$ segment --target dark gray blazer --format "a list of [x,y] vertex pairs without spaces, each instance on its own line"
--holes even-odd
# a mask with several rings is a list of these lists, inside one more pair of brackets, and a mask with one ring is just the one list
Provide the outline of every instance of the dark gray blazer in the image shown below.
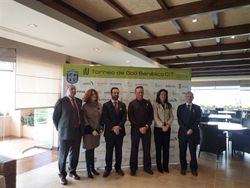
[[118,101],[119,112],[117,113],[116,114],[115,108],[111,100],[103,104],[102,118],[102,122],[104,125],[104,136],[106,137],[110,137],[113,133],[114,135],[113,129],[112,131],[113,126],[118,125],[120,126],[121,130],[120,129],[120,134],[123,136],[125,136],[125,129],[124,125],[126,121],[127,117],[127,114],[126,105],[120,101]]
[[[74,124],[75,126],[75,117],[74,109],[70,100],[69,97],[66,96],[58,100],[55,106],[53,116],[53,120],[55,127],[58,132],[58,139],[61,140],[74,140],[75,138],[75,131],[79,131],[79,129],[75,129]],[[82,100],[78,98],[75,98],[79,111],[81,125],[80,123],[80,130],[83,135],[83,126],[82,122],[83,116],[83,112],[81,109],[82,104]]]
[[188,129],[192,129],[193,131],[192,137],[197,144],[199,143],[200,136],[199,133],[199,128],[198,126],[200,122],[201,116],[201,110],[200,106],[193,104],[192,103],[191,111],[187,108],[186,103],[183,104],[178,106],[177,113],[178,122],[179,126],[178,137],[180,139],[184,139],[189,136],[186,135]]

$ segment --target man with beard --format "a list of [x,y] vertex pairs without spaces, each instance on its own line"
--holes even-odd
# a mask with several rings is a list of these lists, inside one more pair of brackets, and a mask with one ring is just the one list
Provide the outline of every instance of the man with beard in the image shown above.
[[122,102],[118,100],[119,96],[119,90],[117,87],[113,87],[112,89],[111,87],[111,100],[103,104],[102,121],[104,125],[104,135],[106,143],[106,155],[105,159],[106,163],[105,171],[103,175],[103,177],[105,177],[109,176],[112,169],[112,162],[113,150],[115,147],[115,158],[116,162],[115,165],[115,169],[118,174],[119,175],[123,177],[124,173],[121,168],[122,156],[122,152],[123,138],[125,135],[125,129],[124,125],[126,121],[127,112],[126,109],[126,105]]

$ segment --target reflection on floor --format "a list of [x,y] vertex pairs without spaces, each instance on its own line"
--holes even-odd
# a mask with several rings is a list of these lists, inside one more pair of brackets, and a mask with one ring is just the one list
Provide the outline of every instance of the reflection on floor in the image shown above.
[[[170,165],[170,174],[161,174],[156,171],[154,166],[154,175],[149,175],[145,173],[140,169],[135,177],[131,177],[129,174],[129,169],[125,168],[125,176],[123,177],[118,176],[113,170],[112,173],[109,177],[105,178],[101,176],[91,179],[87,178],[85,171],[79,171],[78,173],[81,177],[81,181],[74,180],[68,176],[68,186],[63,186],[59,183],[57,163],[57,151],[47,151],[47,152],[17,160],[17,169],[18,173],[17,178],[17,188],[57,188],[61,187],[82,188],[86,187],[97,188],[101,187],[104,188],[126,188],[130,187],[147,188],[157,187],[158,188],[164,187],[175,188],[237,188],[250,188],[250,183],[249,179],[250,175],[250,155],[246,153],[244,157],[240,154],[236,155],[236,158],[232,159],[230,152],[226,153],[216,162],[216,156],[212,154],[201,153],[201,157],[199,159],[199,173],[198,177],[193,177],[189,171],[186,176],[180,175],[179,169],[179,165]],[[104,172],[101,168],[100,172]]]
[[8,137],[3,140],[0,141],[0,155],[3,155],[11,158],[18,159],[17,162],[17,174],[19,174],[45,165],[55,161],[57,160],[57,151],[53,151],[39,148],[33,148],[36,144],[35,140],[25,138],[9,137]]
[[21,159],[17,160],[17,174],[19,174],[30,171],[35,169],[46,165],[52,163],[50,162],[54,162],[58,160],[57,151],[51,150],[52,151],[48,151],[29,157],[28,157]]
[[33,139],[21,138],[15,138],[11,137],[13,138],[8,138],[1,141],[0,142],[0,146],[1,150],[0,151],[0,155],[2,155],[15,159],[19,159],[45,152],[48,150],[41,148],[36,148],[36,143]]
[[250,155],[245,154],[245,159],[234,159],[234,160],[222,158],[218,161],[216,161],[216,156],[207,156],[206,154],[202,154],[199,160],[199,173],[198,177],[193,177],[189,171],[185,177],[180,174],[178,165],[170,165],[170,174],[160,174],[154,169],[154,175],[149,175],[145,173],[140,169],[135,177],[129,176],[129,170],[125,168],[125,177],[120,177],[114,171],[109,177],[105,178],[101,176],[90,179],[86,177],[86,172],[82,171],[78,172],[81,177],[80,181],[67,177],[69,185],[65,186],[60,185],[58,176],[57,175],[57,162],[55,162],[37,169],[24,173],[17,176],[17,188],[31,188],[35,187],[44,188],[56,188],[63,187],[82,188],[86,187],[97,188],[101,187],[104,188],[126,188],[130,187],[147,188],[151,188],[155,187],[159,188],[163,187],[176,188],[238,188],[249,188],[250,186],[249,178],[250,174]]

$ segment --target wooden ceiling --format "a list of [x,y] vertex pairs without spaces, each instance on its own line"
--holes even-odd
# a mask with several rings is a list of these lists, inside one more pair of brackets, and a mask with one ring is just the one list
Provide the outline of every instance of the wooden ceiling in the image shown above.
[[192,77],[217,76],[250,75],[250,0],[39,0],[39,1],[52,8],[57,10],[66,15],[117,41],[170,68],[192,68]]

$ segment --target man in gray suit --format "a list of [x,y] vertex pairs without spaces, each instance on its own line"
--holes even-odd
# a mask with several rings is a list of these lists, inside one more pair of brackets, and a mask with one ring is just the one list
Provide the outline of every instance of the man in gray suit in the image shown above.
[[73,85],[67,85],[67,96],[60,99],[56,103],[53,115],[53,121],[57,131],[58,131],[59,151],[59,157],[58,162],[60,182],[61,184],[66,185],[67,183],[66,177],[67,173],[65,169],[66,167],[66,160],[69,153],[69,176],[77,180],[81,179],[76,172],[76,168],[78,163],[80,147],[83,127],[82,123],[82,109],[81,111],[82,100],[75,98],[76,91],[76,87]]

